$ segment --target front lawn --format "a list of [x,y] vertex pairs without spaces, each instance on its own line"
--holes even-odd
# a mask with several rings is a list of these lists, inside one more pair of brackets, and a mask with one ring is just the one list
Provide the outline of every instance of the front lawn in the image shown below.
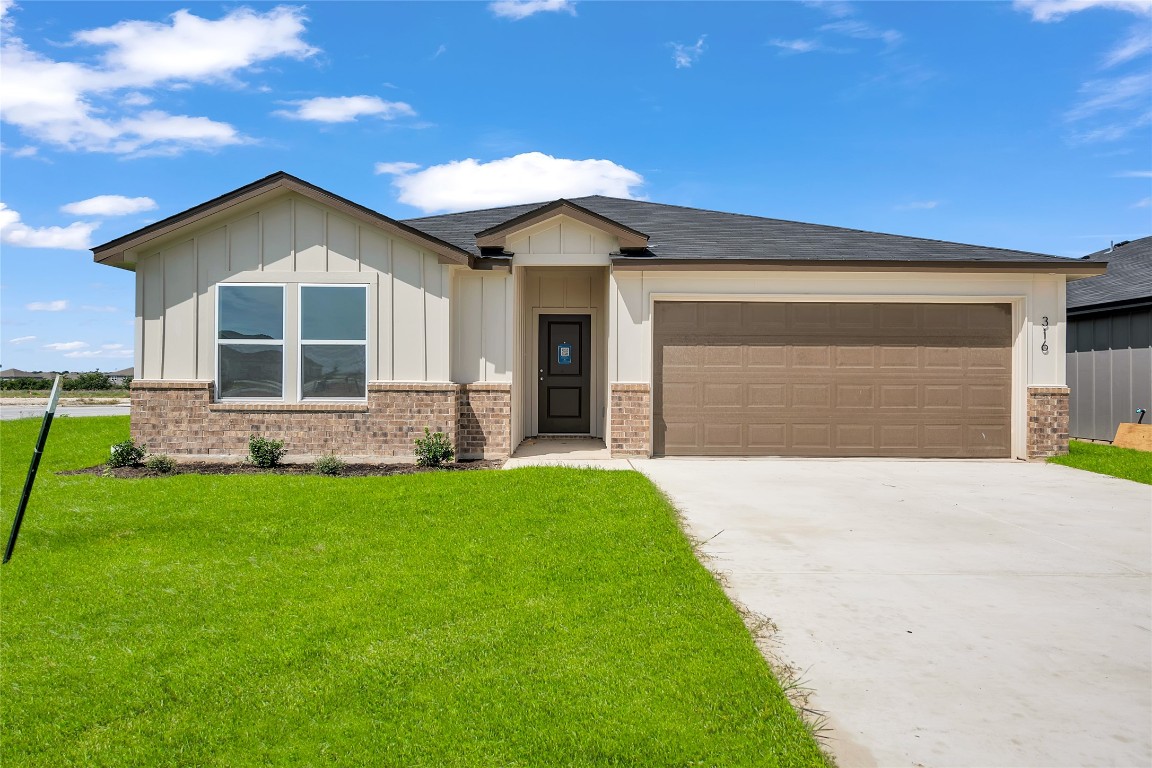
[[[385,478],[329,478],[298,476],[185,476],[140,480],[54,475],[53,471],[98,464],[127,432],[126,417],[62,419],[55,424],[15,558],[0,573],[0,765],[122,765],[672,766],[826,766],[818,746],[792,710],[733,607],[692,553],[663,497],[638,473],[551,468],[426,474]],[[10,525],[39,421],[27,420],[1,424],[3,536]]]
[[1068,454],[1049,458],[1047,462],[1058,464],[1147,484],[1152,484],[1152,453],[1102,444],[1071,440]]

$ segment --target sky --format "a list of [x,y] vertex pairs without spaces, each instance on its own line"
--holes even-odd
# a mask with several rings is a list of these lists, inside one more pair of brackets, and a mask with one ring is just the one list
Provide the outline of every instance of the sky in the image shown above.
[[94,264],[87,250],[281,169],[394,218],[597,194],[1075,257],[1152,233],[1152,0],[1020,0],[1000,2],[620,2],[596,1],[205,3],[0,1],[0,366],[34,370],[115,370],[132,365],[133,274]]

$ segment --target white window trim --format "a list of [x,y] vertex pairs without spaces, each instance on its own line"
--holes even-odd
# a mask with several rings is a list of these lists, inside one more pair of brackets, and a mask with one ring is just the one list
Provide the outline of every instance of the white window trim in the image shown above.
[[[370,296],[368,284],[360,283],[343,284],[302,282],[297,284],[297,310],[296,345],[297,401],[301,403],[367,403],[367,387],[369,379],[369,338],[371,331],[369,300]],[[328,345],[359,346],[364,349],[365,371],[364,393],[361,397],[345,398],[333,398],[303,397],[303,349],[304,345]],[[304,339],[302,326],[303,320],[303,290],[307,287],[317,287],[351,289],[358,288],[364,292],[365,326],[365,338],[361,340],[334,340]]]
[[[286,286],[282,284],[235,282],[216,285],[214,321],[215,360],[214,388],[219,402],[283,403],[287,401],[284,394],[287,382],[287,343],[285,331],[287,327],[287,317]],[[221,313],[220,304],[220,287],[280,287],[282,299],[281,306],[282,331],[280,340],[260,339],[223,339],[219,338]],[[277,398],[235,397],[222,397],[221,378],[220,349],[222,343],[249,345],[266,345],[278,344],[281,348],[281,396]]]

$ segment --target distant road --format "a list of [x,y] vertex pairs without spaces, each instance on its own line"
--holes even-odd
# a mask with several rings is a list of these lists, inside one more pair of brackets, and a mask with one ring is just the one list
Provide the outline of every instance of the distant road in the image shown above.
[[[58,406],[56,413],[56,418],[68,417],[113,416],[129,415],[130,411],[129,405],[114,404],[106,405]],[[11,420],[25,418],[40,418],[44,412],[45,404],[30,403],[17,405],[0,404],[0,420]]]

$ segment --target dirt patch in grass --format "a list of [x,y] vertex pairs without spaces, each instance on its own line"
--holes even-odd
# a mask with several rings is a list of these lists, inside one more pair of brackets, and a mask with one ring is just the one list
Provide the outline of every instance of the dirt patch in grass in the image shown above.
[[[238,462],[189,461],[177,463],[172,472],[158,472],[145,467],[130,467],[112,468],[105,464],[80,469],[57,472],[61,475],[88,475],[109,476],[124,479],[161,477],[185,474],[208,475],[318,475],[311,463],[292,463],[269,469],[259,468],[252,465]],[[502,467],[504,462],[497,460],[466,460],[443,465],[438,468],[422,467],[411,464],[390,464],[348,463],[341,470],[338,477],[365,477],[406,475],[429,472],[498,469]]]

